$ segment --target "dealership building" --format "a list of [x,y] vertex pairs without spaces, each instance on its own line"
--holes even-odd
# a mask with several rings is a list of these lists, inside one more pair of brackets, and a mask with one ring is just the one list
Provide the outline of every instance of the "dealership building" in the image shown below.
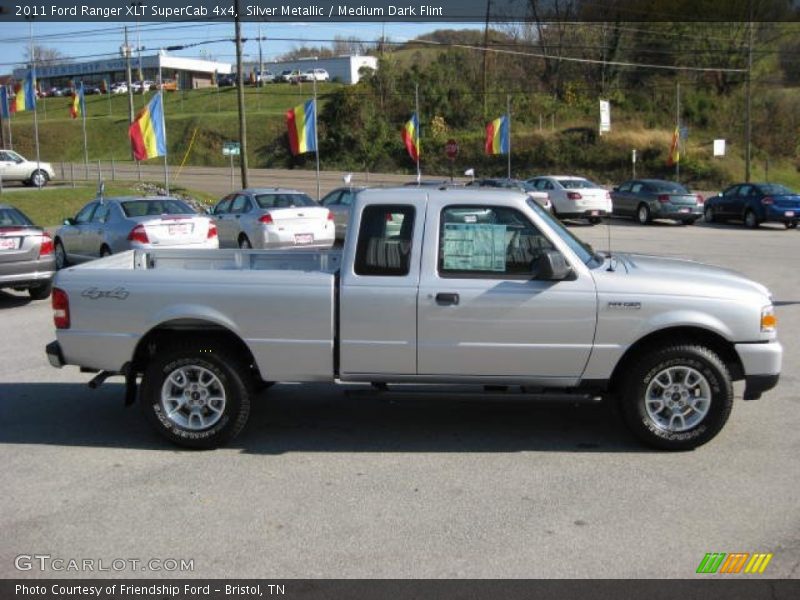
[[[170,56],[163,51],[157,54],[137,56],[132,56],[130,60],[133,80],[149,80],[156,81],[160,68],[164,80],[176,80],[180,89],[192,89],[212,86],[215,75],[227,75],[232,73],[232,65],[228,63],[175,56]],[[106,60],[100,60],[88,62],[71,62],[48,66],[36,66],[37,80],[42,88],[66,86],[73,80],[81,80],[88,84],[99,85],[104,79],[111,83],[126,80],[126,60],[121,58]],[[15,69],[14,79],[22,80],[27,73],[27,69]]]
[[[307,58],[285,61],[263,61],[263,69],[277,75],[286,70],[298,70],[302,72],[317,68],[324,69],[328,72],[331,80],[346,84],[357,84],[360,78],[360,70],[365,67],[374,70],[378,69],[378,58],[373,56],[347,55],[327,58]],[[245,72],[258,71],[259,67],[258,63],[248,63]]]

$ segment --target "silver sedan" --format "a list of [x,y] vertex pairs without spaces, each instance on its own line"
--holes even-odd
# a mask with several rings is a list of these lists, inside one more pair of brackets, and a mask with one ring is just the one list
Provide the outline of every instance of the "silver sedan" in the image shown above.
[[174,248],[219,248],[216,224],[209,216],[199,214],[185,202],[172,197],[118,197],[93,200],[82,208],[74,218],[66,219],[55,235],[55,249],[57,268],[63,268],[69,264],[82,262],[131,249]]
[[55,262],[53,252],[53,241],[49,234],[40,227],[36,227],[28,217],[12,206],[0,205],[0,288],[27,289],[32,299],[45,299],[50,295],[52,278],[55,272]]
[[272,188],[268,189],[249,189],[236,192],[220,200],[212,212],[219,230],[220,246],[225,247],[256,248],[329,248],[334,244],[335,230],[334,218],[331,211],[321,206],[304,193],[294,190]]

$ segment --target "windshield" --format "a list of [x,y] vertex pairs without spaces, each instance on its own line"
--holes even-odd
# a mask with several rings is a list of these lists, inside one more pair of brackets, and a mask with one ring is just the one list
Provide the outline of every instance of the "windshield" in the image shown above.
[[30,220],[17,210],[13,208],[0,208],[0,228],[12,226],[32,226],[33,224]]
[[304,194],[276,194],[264,194],[256,195],[255,199],[261,209],[303,207],[310,207],[317,206],[317,203],[308,196]]
[[528,199],[527,203],[529,207],[535,211],[542,219],[546,221],[551,228],[576,254],[582,262],[591,268],[598,266],[604,261],[600,256],[595,254],[591,246],[580,240],[557,219],[548,212],[544,210],[532,199]]
[[659,193],[690,194],[689,190],[680,184],[672,182],[649,182],[648,187],[654,192]]
[[794,192],[782,185],[776,184],[766,184],[764,185],[760,185],[759,187],[762,193],[766,195],[794,195]]
[[558,181],[564,188],[569,189],[592,189],[599,188],[600,186],[590,181],[585,179],[576,178],[574,179],[559,179]]
[[122,209],[127,217],[156,216],[166,214],[170,215],[179,214],[195,214],[195,211],[189,206],[183,202],[176,199],[167,198],[155,200],[146,199],[121,202]]

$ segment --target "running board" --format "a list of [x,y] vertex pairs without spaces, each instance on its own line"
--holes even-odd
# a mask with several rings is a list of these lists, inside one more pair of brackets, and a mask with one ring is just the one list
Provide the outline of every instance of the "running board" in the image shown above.
[[394,399],[426,399],[473,400],[479,401],[488,400],[523,401],[585,403],[596,403],[603,400],[600,394],[584,392],[567,392],[547,390],[533,391],[517,386],[511,386],[506,389],[501,386],[488,386],[481,390],[475,389],[469,390],[440,387],[436,389],[424,388],[410,389],[394,388],[382,384],[365,389],[351,389],[345,390],[345,395],[352,398],[367,397]]

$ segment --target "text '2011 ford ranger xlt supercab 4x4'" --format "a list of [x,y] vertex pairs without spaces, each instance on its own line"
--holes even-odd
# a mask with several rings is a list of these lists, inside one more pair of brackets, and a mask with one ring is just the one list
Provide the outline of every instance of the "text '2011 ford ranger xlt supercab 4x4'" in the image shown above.
[[367,382],[382,390],[393,384],[430,384],[429,390],[447,393],[448,385],[474,384],[480,392],[513,386],[531,395],[572,397],[579,394],[617,398],[628,426],[645,443],[663,449],[690,449],[711,440],[727,421],[734,400],[732,381],[745,379],[744,399],[755,399],[778,383],[782,355],[770,293],[765,287],[733,272],[689,261],[640,255],[598,255],[525,195],[506,191],[405,188],[368,190],[360,193],[353,207],[343,250],[326,252],[229,250],[136,250],[58,272],[52,297],[58,339],[46,348],[53,366],[76,365],[98,373],[93,384],[110,375],[125,375],[129,404],[138,397],[145,413],[157,430],[178,445],[213,448],[233,438],[245,425],[254,391],[268,382]]

